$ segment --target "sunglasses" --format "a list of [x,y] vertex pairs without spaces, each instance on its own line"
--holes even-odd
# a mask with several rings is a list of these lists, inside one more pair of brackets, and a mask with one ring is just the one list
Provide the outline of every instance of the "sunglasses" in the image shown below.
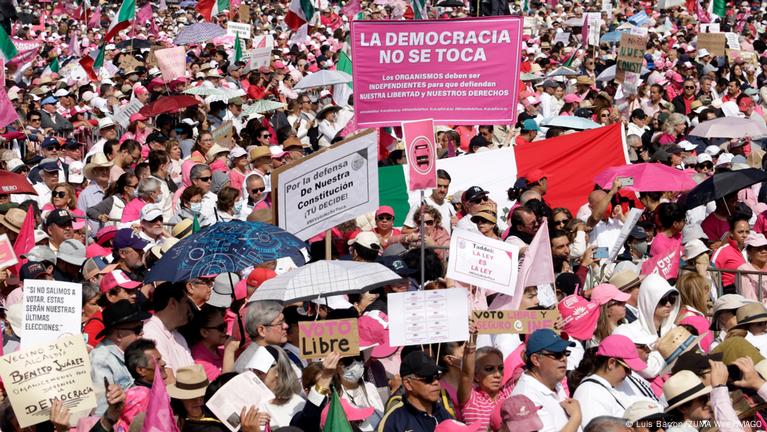
[[257,188],[251,189],[251,193],[254,194],[259,194],[261,193],[266,189],[262,187],[263,188]]
[[265,134],[261,135],[261,138],[270,138],[271,136],[271,134]]
[[67,195],[66,191],[55,191],[53,192],[52,193],[52,197],[57,198],[63,198]]
[[662,297],[658,303],[659,306],[670,304],[672,305],[675,304],[678,298],[679,294],[676,292],[671,292],[666,295]]
[[225,323],[223,323],[217,326],[207,327],[203,327],[206,329],[213,330],[217,330],[222,333],[225,333],[227,329],[227,324]]
[[547,352],[548,351],[544,351],[539,353],[542,355],[548,357],[555,360],[562,360],[566,358],[570,355],[570,351],[565,351],[557,353]]
[[482,368],[482,371],[486,374],[492,374],[496,373],[503,374],[504,368],[504,364],[499,364],[501,365],[487,365]]
[[562,226],[566,225],[569,221],[571,219],[564,219],[562,220],[554,221],[554,225],[558,226],[562,225]]
[[425,384],[432,384],[435,382],[439,381],[441,374],[437,373],[429,377],[420,377],[416,376],[412,378],[416,380],[424,383]]
[[393,219],[392,216],[388,215],[382,215],[377,217],[377,220],[386,221],[392,220]]
[[435,223],[435,221],[433,220],[425,220],[423,221],[424,225],[429,226],[433,226]]
[[32,118],[28,120],[31,122],[37,122],[41,121],[41,118]]
[[693,86],[684,86],[684,89],[690,89],[694,90],[696,88]]
[[487,202],[489,199],[487,196],[483,196],[483,197],[471,200],[468,202],[475,204],[479,204],[483,202]]
[[210,182],[212,179],[211,175],[206,177],[199,177],[198,179],[204,182]]

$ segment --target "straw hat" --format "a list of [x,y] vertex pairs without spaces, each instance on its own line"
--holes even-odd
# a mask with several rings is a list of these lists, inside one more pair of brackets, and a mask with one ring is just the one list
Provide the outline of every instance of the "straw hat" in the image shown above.
[[611,278],[609,279],[609,283],[617,287],[621,291],[629,291],[640,286],[641,281],[637,273],[631,270],[623,270],[613,274]]
[[217,143],[215,143],[208,151],[206,154],[206,159],[208,163],[209,163],[213,162],[216,157],[217,156],[221,153],[228,153],[231,151]]
[[668,404],[665,412],[669,412],[683,404],[710,393],[712,387],[704,385],[699,377],[692,371],[685,370],[677,373],[670,377],[663,385],[663,392]]
[[737,309],[736,314],[737,323],[735,327],[740,328],[747,325],[762,322],[767,322],[767,310],[763,304],[758,302],[753,302],[742,306]]
[[481,218],[491,222],[495,224],[497,220],[496,215],[492,207],[493,206],[486,205],[484,206],[480,206],[477,213],[471,216],[471,221],[475,223]]
[[94,154],[89,163],[85,165],[84,172],[85,177],[92,180],[92,173],[93,169],[98,168],[110,168],[113,166],[113,162],[109,161],[106,156],[103,152],[99,152]]
[[0,215],[0,225],[1,225],[17,234],[20,232],[23,223],[26,217],[26,211],[16,208],[12,208],[7,211],[5,215]]
[[207,376],[202,365],[196,364],[179,368],[176,372],[176,381],[166,387],[169,396],[176,399],[183,400],[193,399],[204,396],[207,387],[209,383]]
[[178,239],[182,239],[187,237],[192,234],[193,230],[193,219],[184,219],[173,226],[172,233],[173,237]]
[[684,327],[677,326],[660,338],[656,344],[655,349],[664,358],[666,365],[662,373],[666,373],[670,371],[673,366],[680,355],[696,347],[700,338],[694,335]]

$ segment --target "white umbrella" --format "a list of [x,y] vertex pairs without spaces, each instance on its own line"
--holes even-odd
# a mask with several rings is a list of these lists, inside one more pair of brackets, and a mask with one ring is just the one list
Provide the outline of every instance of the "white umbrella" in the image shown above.
[[[617,67],[615,64],[603,70],[596,79],[598,81],[609,81],[615,79]],[[649,73],[649,70],[643,66],[642,66],[641,70],[640,75],[645,75],[643,74]]]
[[400,281],[402,278],[382,264],[350,261],[330,260],[321,260],[289,271],[267,281],[260,285],[248,301],[267,300],[277,300],[285,303],[290,302],[314,299],[340,294],[359,293]]
[[556,116],[554,117],[546,118],[541,122],[541,126],[548,127],[554,127],[578,130],[587,130],[602,127],[602,125],[585,118],[583,118],[576,116]]
[[246,95],[245,91],[241,89],[216,89],[217,91],[209,95],[204,99],[207,104],[217,101],[229,102],[232,98],[233,99],[237,97],[242,97]]
[[580,74],[579,72],[571,68],[564,66],[560,66],[547,74],[546,76],[547,78],[561,76],[576,76]]
[[722,117],[700,123],[688,135],[698,136],[706,138],[742,138],[746,137],[759,138],[767,136],[767,127],[761,122],[746,118],[736,117]]
[[337,84],[347,83],[352,82],[352,76],[349,74],[341,71],[333,70],[321,70],[321,71],[313,73],[305,77],[294,86],[294,90],[318,87],[331,86]]
[[243,111],[242,116],[249,119],[257,115],[287,107],[287,105],[283,103],[265,99],[255,101],[252,105],[244,107]]

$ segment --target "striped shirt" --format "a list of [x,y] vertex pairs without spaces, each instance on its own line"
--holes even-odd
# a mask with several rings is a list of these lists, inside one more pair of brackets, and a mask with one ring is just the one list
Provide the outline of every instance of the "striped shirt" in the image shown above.
[[472,390],[468,401],[463,406],[461,410],[464,422],[469,425],[473,425],[477,423],[483,426],[478,430],[487,430],[490,424],[490,420],[491,416],[499,404],[511,395],[513,389],[513,385],[507,385],[499,391],[495,398],[490,397],[487,393],[475,386]]

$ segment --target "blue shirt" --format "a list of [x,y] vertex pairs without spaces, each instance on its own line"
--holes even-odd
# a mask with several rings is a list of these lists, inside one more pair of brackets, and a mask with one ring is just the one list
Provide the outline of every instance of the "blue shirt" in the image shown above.
[[401,401],[392,406],[380,422],[377,429],[378,432],[433,432],[438,424],[445,420],[452,419],[452,416],[438,403],[434,403],[431,415],[423,411],[417,409],[407,401],[407,397],[403,396]]
[[[87,214],[88,207],[89,208],[96,205],[105,199],[105,193],[96,182],[94,182],[82,190],[78,198],[77,205],[78,209]],[[89,233],[91,237],[95,237],[95,235],[102,226],[101,222],[88,219],[89,227]]]
[[[91,351],[90,356],[92,371],[92,377],[94,384],[97,388],[103,387],[103,383],[105,376],[110,383],[114,383],[119,385],[125,390],[132,386],[134,381],[125,364],[123,351],[118,347],[109,339],[105,339]],[[106,411],[107,403],[105,395],[101,394],[97,401],[96,415],[100,416]]]

